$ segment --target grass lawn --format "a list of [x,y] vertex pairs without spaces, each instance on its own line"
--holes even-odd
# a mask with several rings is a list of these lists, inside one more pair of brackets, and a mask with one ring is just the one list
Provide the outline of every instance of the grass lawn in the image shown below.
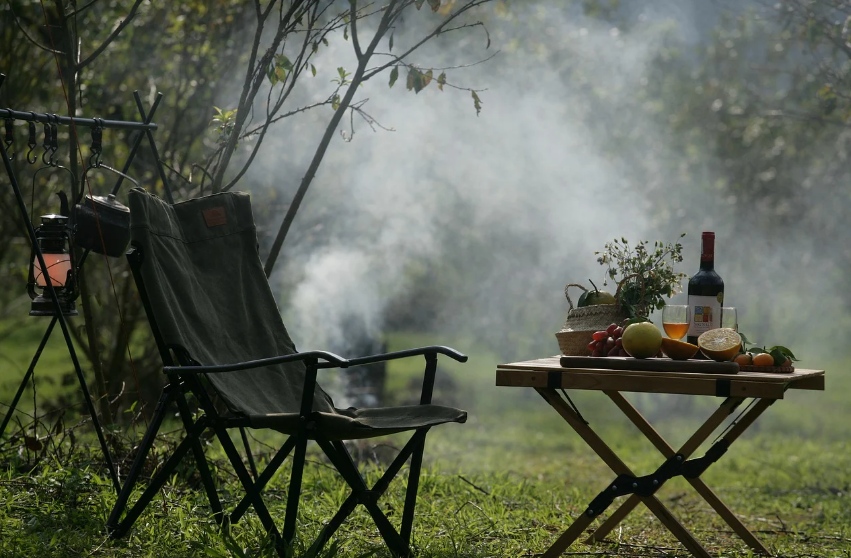
[[[414,532],[415,555],[426,557],[501,557],[532,556],[545,550],[614,475],[545,402],[531,390],[492,387],[495,356],[474,352],[466,365],[445,365],[449,382],[439,383],[435,401],[456,404],[471,411],[468,424],[437,427],[429,435]],[[75,449],[68,456],[71,440],[66,435],[61,459],[48,459],[28,475],[16,468],[28,458],[21,442],[4,439],[0,449],[0,556],[273,556],[263,530],[253,512],[223,533],[211,520],[205,497],[188,465],[144,512],[126,539],[112,541],[105,537],[104,524],[115,498],[92,444],[94,437],[88,425],[75,429]],[[838,363],[803,363],[828,369],[828,392],[794,393],[774,406],[702,477],[777,556],[851,556],[851,451],[846,433],[849,415],[846,394],[851,383]],[[578,392],[571,395],[586,419],[638,474],[648,474],[660,464],[660,456],[607,399],[595,393]],[[685,550],[646,509],[640,507],[610,535],[608,543],[591,547],[578,542],[568,550],[570,556],[688,556]],[[736,557],[752,554],[681,477],[668,483],[656,494],[714,555]],[[300,555],[349,493],[319,452],[309,454],[300,512],[300,537],[295,544]],[[661,397],[626,394],[674,446],[680,444],[709,415],[719,400],[681,396]],[[366,513],[358,509],[327,548],[329,556],[390,556]],[[388,445],[400,447],[406,436],[355,445],[367,479],[378,479]],[[237,502],[242,492],[215,442],[207,448],[218,470],[220,495],[225,505]],[[289,473],[286,465],[274,478],[265,496],[273,516],[282,521]],[[409,395],[409,384],[422,369],[420,360],[393,363],[390,391]],[[380,504],[392,521],[399,521],[404,497],[404,476],[399,477]],[[394,336],[391,348],[434,342],[422,336]],[[272,435],[254,431],[256,453],[269,455],[262,443],[281,440]],[[157,445],[163,455],[178,439],[174,434],[162,438]],[[123,440],[140,440],[141,431],[120,434]]]

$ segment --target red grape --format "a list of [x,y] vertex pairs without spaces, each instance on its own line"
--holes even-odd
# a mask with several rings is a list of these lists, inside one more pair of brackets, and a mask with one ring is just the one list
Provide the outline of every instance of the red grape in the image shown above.
[[613,323],[606,329],[606,333],[611,336],[612,336],[614,331],[615,331],[618,326],[617,324]]
[[615,340],[615,345],[620,348],[621,346],[622,348],[622,338],[619,338]]
[[606,340],[605,345],[605,350],[609,352],[612,348],[616,346],[616,341],[610,337]]
[[622,337],[624,329],[625,328],[619,327],[618,327],[613,331],[612,336],[616,338],[616,339]]
[[605,340],[608,335],[605,331],[597,331],[592,336],[595,341],[601,341]]
[[620,349],[617,347],[613,347],[612,349],[608,351],[607,356],[611,357],[616,356],[620,355],[619,354]]
[[597,346],[598,342],[596,341],[591,341],[593,342],[589,343],[587,347],[589,351],[593,351]]

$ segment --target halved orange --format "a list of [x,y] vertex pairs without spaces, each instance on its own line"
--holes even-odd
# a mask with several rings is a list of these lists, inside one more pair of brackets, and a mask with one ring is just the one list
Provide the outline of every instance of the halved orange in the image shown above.
[[663,338],[661,348],[665,355],[674,360],[687,360],[695,356],[698,350],[698,346],[685,342],[669,338]]
[[739,354],[742,342],[741,336],[732,328],[716,328],[705,332],[698,337],[698,345],[702,353],[712,360],[719,361],[730,361]]

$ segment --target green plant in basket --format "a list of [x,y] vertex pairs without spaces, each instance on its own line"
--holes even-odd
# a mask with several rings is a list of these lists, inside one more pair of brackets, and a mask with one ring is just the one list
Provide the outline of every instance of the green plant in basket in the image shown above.
[[[607,282],[611,280],[619,285],[619,299],[624,312],[632,318],[645,317],[655,309],[662,309],[665,305],[665,298],[669,298],[681,291],[681,281],[687,274],[674,272],[674,265],[683,261],[681,243],[667,243],[655,241],[653,247],[649,247],[649,241],[639,241],[633,247],[624,237],[605,244],[603,252],[596,252],[598,263],[607,267]],[[685,232],[680,237],[685,237]]]

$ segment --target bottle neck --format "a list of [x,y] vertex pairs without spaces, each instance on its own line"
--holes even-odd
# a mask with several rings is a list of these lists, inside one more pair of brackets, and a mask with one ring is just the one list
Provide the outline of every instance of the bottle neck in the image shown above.
[[701,270],[714,270],[715,233],[711,232],[704,232],[702,236],[700,267]]

